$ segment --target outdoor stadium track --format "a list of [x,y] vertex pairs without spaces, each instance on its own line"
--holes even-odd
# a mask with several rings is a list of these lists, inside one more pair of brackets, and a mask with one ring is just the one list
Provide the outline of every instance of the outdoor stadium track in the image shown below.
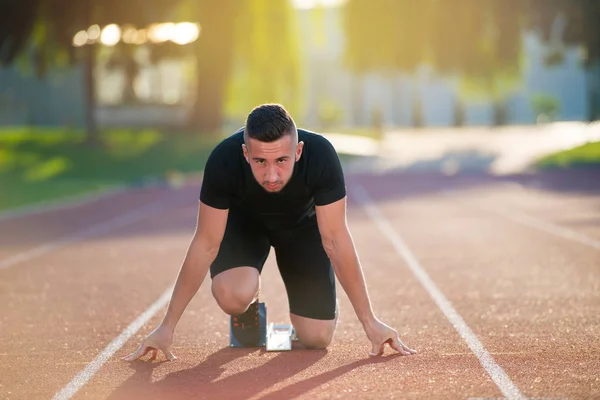
[[[211,296],[207,278],[178,324],[172,349],[179,359],[167,363],[161,353],[156,361],[122,361],[159,322],[194,228],[199,182],[188,182],[184,188],[150,187],[124,192],[76,207],[0,220],[0,399],[283,399],[296,398],[391,399],[543,398],[600,399],[600,188],[597,180],[572,173],[539,180],[515,178],[512,182],[479,175],[447,177],[431,174],[349,175],[348,222],[361,260],[376,316],[397,329],[404,343],[419,353],[408,357],[397,356],[388,346],[383,357],[369,357],[370,345],[343,290],[338,286],[341,314],[335,339],[327,350],[272,353],[259,349],[228,348],[228,320]],[[271,254],[263,274],[261,300],[266,302],[269,322],[288,323],[286,294]],[[588,182],[577,187],[573,182]]]

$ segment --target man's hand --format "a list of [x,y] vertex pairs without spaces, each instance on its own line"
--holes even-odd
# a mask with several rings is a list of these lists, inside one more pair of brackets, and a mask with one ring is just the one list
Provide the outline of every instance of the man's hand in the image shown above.
[[170,349],[173,337],[173,330],[167,327],[161,325],[152,332],[145,339],[135,352],[123,358],[126,361],[132,361],[140,358],[144,356],[150,351],[152,355],[149,361],[155,360],[158,354],[158,351],[161,350],[169,361],[175,360],[177,357],[171,353]]
[[416,354],[416,350],[411,349],[404,345],[400,339],[397,332],[393,329],[379,320],[375,319],[372,323],[365,327],[365,331],[372,344],[372,349],[369,354],[373,356],[383,355],[384,350],[386,342],[396,351],[403,355],[407,355]]

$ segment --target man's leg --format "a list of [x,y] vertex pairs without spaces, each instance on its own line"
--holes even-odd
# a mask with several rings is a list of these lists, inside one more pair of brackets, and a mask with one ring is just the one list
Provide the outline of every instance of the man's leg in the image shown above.
[[221,309],[226,313],[230,315],[239,315],[245,312],[250,304],[254,303],[258,298],[260,287],[260,272],[256,267],[242,266],[226,270],[217,274],[212,281],[212,291],[213,295]]
[[336,314],[334,320],[322,320],[311,318],[303,317],[290,312],[290,319],[300,342],[305,347],[311,349],[324,349],[331,343],[336,329],[337,321],[339,314],[339,306],[336,305]]
[[323,247],[317,224],[313,226],[306,227],[284,235],[279,235],[274,244],[278,265],[288,296],[290,311],[290,318],[300,342],[304,347],[312,349],[324,349],[330,344],[335,332],[339,310],[336,297],[335,276],[329,259]]
[[257,300],[260,287],[260,274],[270,251],[270,244],[264,232],[254,223],[235,211],[230,211],[224,236],[218,254],[210,268],[212,283],[211,291],[220,308],[229,315],[239,315],[245,312],[250,304]]

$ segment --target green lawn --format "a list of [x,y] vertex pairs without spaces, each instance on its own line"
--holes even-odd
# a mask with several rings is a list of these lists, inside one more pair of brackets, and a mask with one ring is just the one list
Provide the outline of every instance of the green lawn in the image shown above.
[[[126,184],[130,184],[164,176],[171,170],[187,173],[200,173],[210,152],[222,135],[198,135],[169,133],[152,130],[115,129],[103,132],[100,138],[100,145],[95,147],[84,145],[84,132],[75,130],[32,128],[1,128],[0,133],[0,210],[21,206]],[[356,159],[356,156],[340,154],[343,163]],[[350,132],[354,134],[365,134],[365,132]]]
[[110,187],[116,185],[135,183],[148,178],[163,176],[170,170],[176,170],[187,173],[192,172],[200,172],[209,153],[218,137],[205,137],[198,135],[169,134],[153,130],[134,130],[120,129],[103,132],[101,136],[101,145],[94,147],[84,145],[84,134],[79,131],[67,131],[56,129],[42,129],[17,128],[0,130],[0,210]]
[[548,155],[539,160],[536,164],[539,168],[545,169],[556,168],[579,167],[600,166],[600,142],[592,142],[567,150]]

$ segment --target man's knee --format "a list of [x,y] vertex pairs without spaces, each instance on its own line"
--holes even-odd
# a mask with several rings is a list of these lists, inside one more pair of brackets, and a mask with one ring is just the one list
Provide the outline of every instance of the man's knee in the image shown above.
[[324,349],[329,346],[333,338],[336,328],[337,318],[333,320],[320,320],[302,317],[291,313],[291,319],[299,341],[306,349]]
[[241,267],[225,271],[215,276],[212,283],[212,292],[215,299],[222,310],[229,315],[241,315],[257,297],[260,286],[258,271],[254,268],[250,267]]
[[298,338],[300,342],[305,348],[318,350],[327,348],[331,342],[333,338],[333,331],[325,330],[325,329],[320,332],[303,332],[303,335],[298,334]]

